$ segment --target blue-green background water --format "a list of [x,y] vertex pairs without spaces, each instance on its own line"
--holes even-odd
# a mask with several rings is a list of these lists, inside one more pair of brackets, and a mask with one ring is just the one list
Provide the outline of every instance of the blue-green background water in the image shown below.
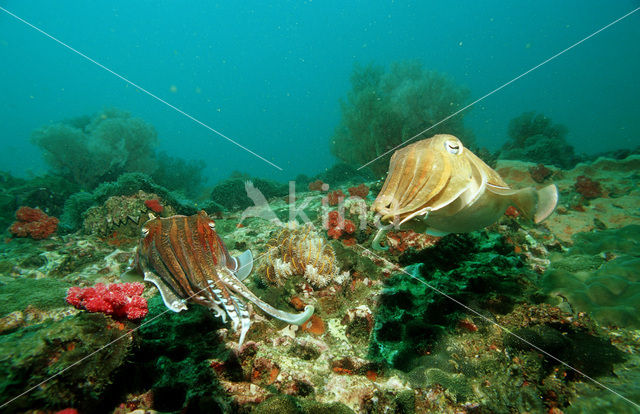
[[[47,170],[38,149],[29,142],[31,131],[48,123],[95,112],[108,105],[124,109],[154,125],[159,135],[160,149],[182,158],[206,159],[210,184],[228,176],[235,169],[254,175],[286,179],[301,173],[314,174],[335,163],[327,143],[340,117],[339,102],[350,88],[349,78],[355,62],[388,65],[396,60],[417,59],[426,67],[450,74],[455,81],[470,88],[473,101],[639,6],[637,1],[548,1],[508,3],[501,1],[447,3],[419,1],[337,1],[241,2],[116,1],[103,3],[76,1],[1,1],[3,7],[284,168],[282,173],[5,13],[0,11],[0,168],[22,176]],[[640,46],[640,12],[618,23],[472,107],[465,118],[480,144],[496,150],[505,140],[508,121],[524,111],[536,110],[569,127],[568,139],[579,154],[639,146]]]

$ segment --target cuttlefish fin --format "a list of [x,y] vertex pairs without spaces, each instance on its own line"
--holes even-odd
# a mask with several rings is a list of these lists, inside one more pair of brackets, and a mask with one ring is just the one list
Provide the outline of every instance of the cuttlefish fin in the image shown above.
[[188,308],[184,303],[171,289],[171,288],[164,283],[161,278],[151,271],[145,269],[144,274],[144,280],[153,283],[158,289],[160,293],[164,303],[166,307],[174,312],[179,312]]
[[558,191],[556,186],[553,184],[536,191],[537,192],[538,198],[536,211],[534,215],[534,222],[538,223],[545,219],[552,213],[556,206],[558,201]]
[[541,222],[551,214],[557,205],[558,199],[558,194],[557,187],[552,184],[541,189],[537,190],[532,187],[530,187],[519,190],[493,185],[488,185],[487,189],[491,192],[498,195],[509,197],[510,200],[521,213],[524,217],[532,220],[536,223]]
[[232,258],[232,263],[228,264],[227,266],[236,276],[241,282],[248,277],[252,270],[253,266],[253,258],[252,254],[250,250],[246,250],[246,251],[239,255]]

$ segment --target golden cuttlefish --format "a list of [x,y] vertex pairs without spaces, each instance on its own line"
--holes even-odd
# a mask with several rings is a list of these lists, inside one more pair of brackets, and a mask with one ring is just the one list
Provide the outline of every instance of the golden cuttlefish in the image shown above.
[[[410,229],[434,235],[469,232],[481,229],[497,221],[510,205],[514,205],[523,215],[537,223],[543,220],[551,214],[558,201],[557,187],[553,184],[538,190],[531,187],[517,190],[510,187],[499,174],[466,148],[457,137],[445,133],[409,145],[395,152],[391,159],[388,175],[381,191],[372,205],[372,210],[380,214],[382,222],[392,222],[402,229]],[[384,231],[380,230],[373,241],[374,248],[380,249],[379,240]]]

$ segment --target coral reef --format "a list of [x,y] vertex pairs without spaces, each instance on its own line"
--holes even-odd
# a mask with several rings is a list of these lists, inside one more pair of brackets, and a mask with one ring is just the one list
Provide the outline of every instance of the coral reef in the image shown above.
[[[67,232],[78,230],[83,224],[83,217],[86,210],[93,206],[98,206],[105,203],[112,196],[132,196],[131,202],[137,197],[141,200],[135,202],[133,208],[127,208],[122,211],[108,211],[98,214],[94,223],[99,225],[98,233],[103,234],[111,229],[105,224],[99,224],[105,221],[125,221],[129,215],[137,222],[140,214],[150,211],[143,201],[155,198],[162,201],[167,209],[163,211],[164,216],[176,213],[187,215],[193,215],[203,208],[212,214],[214,214],[223,210],[222,206],[210,200],[201,203],[197,203],[154,183],[152,179],[147,175],[139,173],[124,173],[116,181],[103,183],[92,192],[80,192],[72,195],[65,203],[60,225]],[[114,208],[122,208],[122,206],[114,205]],[[146,196],[139,196],[146,193]],[[93,232],[94,227],[90,226]]]
[[[546,219],[541,225],[563,243],[572,244],[572,236],[578,233],[591,231],[600,228],[618,228],[633,224],[640,224],[640,218],[635,213],[640,195],[640,176],[635,172],[640,170],[640,155],[632,155],[622,160],[601,158],[592,163],[581,163],[571,170],[564,170],[554,175],[553,182],[557,185],[560,195],[556,212]],[[527,170],[536,164],[507,160],[500,160],[496,170],[506,181],[520,188],[536,184]],[[575,184],[579,176],[585,176],[600,184],[607,196],[588,200],[576,191]]]
[[347,237],[342,240],[345,245],[351,245],[355,244],[355,239],[353,236],[356,230],[355,224],[350,220],[340,216],[339,211],[330,211],[327,215],[327,221],[325,227],[327,230],[327,235],[334,239],[338,239],[347,234]]
[[[256,259],[256,269],[243,281],[262,299],[290,312],[312,304],[317,311],[307,323],[298,327],[267,318],[248,303],[253,325],[243,346],[238,348],[231,330],[205,306],[195,305],[187,313],[168,313],[155,287],[148,285],[140,296],[148,301],[148,317],[139,323],[75,309],[63,300],[70,287],[115,284],[132,257],[123,237],[112,237],[128,226],[114,227],[108,237],[95,237],[101,224],[125,211],[139,210],[140,221],[149,214],[192,214],[204,208],[160,186],[144,174],[128,173],[93,190],[68,196],[66,212],[77,230],[85,218],[92,216],[91,235],[80,230],[39,241],[12,237],[0,251],[0,354],[0,393],[10,398],[34,387],[33,391],[4,408],[7,412],[53,412],[71,407],[81,413],[182,412],[355,412],[359,413],[468,412],[576,412],[589,410],[629,412],[633,407],[615,395],[603,391],[576,372],[508,333],[512,331],[634,401],[639,397],[640,348],[637,329],[637,243],[640,226],[637,209],[640,156],[634,155],[620,160],[602,159],[567,170],[555,170],[551,179],[561,191],[560,211],[534,227],[512,210],[486,231],[437,238],[409,231],[389,231],[385,240],[390,249],[379,254],[365,249],[373,237],[370,198],[348,197],[336,212],[326,213],[327,182],[344,192],[363,183],[375,195],[381,183],[359,179],[337,183],[323,174],[305,180],[303,188],[316,179],[321,191],[309,191],[294,200],[273,197],[268,206],[281,218],[294,209],[304,210],[313,225],[279,228],[273,222],[253,217],[237,225],[243,211],[233,210],[217,215],[215,225],[233,256],[249,248]],[[496,170],[517,187],[535,185],[531,163],[500,160]],[[0,197],[8,206],[37,205],[50,215],[63,204],[34,189],[28,191],[39,203],[19,203]],[[587,200],[573,186],[580,175],[599,183],[605,196]],[[307,278],[307,264],[325,272],[317,284]],[[32,185],[0,174],[0,187]],[[139,237],[136,225],[130,224],[131,238]],[[40,382],[57,373],[57,377],[36,388]],[[592,233],[599,226],[614,229]],[[460,302],[455,303],[432,288]],[[332,171],[348,171],[344,165]],[[409,274],[398,272],[402,265]]]
[[145,206],[155,213],[159,214],[163,212],[164,208],[162,204],[158,199],[154,198],[152,199],[148,199],[144,201]]
[[91,313],[103,313],[108,315],[112,315],[117,318],[125,318],[131,320],[137,320],[145,317],[148,311],[146,299],[141,296],[144,290],[144,285],[141,283],[127,283],[111,284],[106,286],[100,282],[94,286],[85,288],[73,287],[69,288],[66,299],[67,302],[78,309],[84,309]]
[[4,173],[0,172],[0,228],[7,228],[14,221],[15,217],[14,212],[21,206],[31,206],[38,207],[50,216],[60,217],[65,202],[69,196],[79,190],[74,184],[63,178],[47,174],[27,179],[17,178],[8,173]]
[[328,190],[329,186],[329,185],[325,183],[322,180],[318,179],[308,184],[308,187],[309,191],[324,191]]
[[9,230],[13,234],[18,237],[29,237],[36,240],[45,239],[57,231],[59,220],[54,217],[50,217],[41,210],[37,208],[32,208],[25,206],[21,206],[16,212],[17,221],[12,224]]
[[124,172],[134,172],[152,173],[156,167],[154,159],[157,136],[155,129],[141,119],[132,117],[127,111],[111,108],[102,111],[92,117],[83,117],[64,122],[48,125],[33,132],[32,141],[43,150],[44,159],[53,168],[56,173],[78,185],[83,189],[90,190],[101,182],[115,179]]
[[551,119],[542,114],[534,112],[526,112],[511,120],[508,127],[509,140],[504,144],[499,155],[500,159],[520,160],[545,164],[551,164],[566,169],[574,167],[581,159],[574,154],[574,148],[566,142],[567,130],[565,126],[552,123]]
[[175,214],[175,210],[170,206],[164,207],[156,194],[151,194],[140,191],[136,194],[128,196],[110,196],[101,206],[94,206],[90,208],[84,213],[83,228],[86,234],[95,234],[103,237],[116,235],[119,237],[123,237],[137,240],[140,233],[140,228],[149,217],[149,213],[160,214],[167,216]]
[[401,255],[405,253],[412,255],[426,248],[434,246],[441,237],[432,236],[422,233],[417,233],[411,229],[406,231],[391,231],[386,234],[387,244],[389,248],[389,253],[393,255]]
[[[341,102],[342,118],[330,141],[331,150],[334,155],[348,164],[357,165],[365,164],[420,132],[442,120],[463,106],[469,95],[468,90],[455,84],[449,77],[435,71],[425,70],[419,62],[395,62],[386,74],[382,67],[371,65],[363,67],[356,66],[351,77],[352,88],[345,101]],[[460,137],[468,147],[473,145],[473,138],[469,130],[464,127],[461,115],[451,118],[429,131],[429,134],[448,133]],[[381,177],[387,171],[388,158],[384,157],[370,165],[376,176]]]
[[264,274],[267,281],[274,284],[281,284],[292,275],[302,275],[313,286],[317,288],[325,287],[330,283],[342,283],[348,276],[348,272],[341,273],[336,261],[334,249],[308,225],[302,226],[291,224],[291,227],[286,227],[278,231],[267,243],[267,251],[264,263]]
[[331,206],[336,206],[342,202],[343,202],[346,197],[346,196],[341,189],[339,189],[328,193],[327,196],[327,201],[330,207]]

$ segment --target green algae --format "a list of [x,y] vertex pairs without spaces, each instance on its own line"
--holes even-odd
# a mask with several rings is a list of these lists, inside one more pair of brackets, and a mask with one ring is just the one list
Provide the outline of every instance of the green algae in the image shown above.
[[67,289],[72,285],[61,280],[44,278],[40,279],[26,278],[3,278],[0,282],[0,317],[4,316],[14,311],[23,310],[29,306],[42,310],[49,310],[66,306],[65,298]]
[[353,411],[345,405],[339,402],[331,403],[323,403],[315,401],[311,399],[301,398],[296,398],[291,396],[280,394],[271,397],[254,407],[250,414],[353,414]]
[[[70,406],[75,406],[83,412],[100,412],[97,407],[103,407],[111,395],[113,381],[119,369],[125,363],[132,341],[130,336],[124,336],[122,331],[109,328],[111,319],[101,314],[81,313],[58,321],[26,327],[0,336],[0,394],[9,399],[29,390],[28,395],[18,398],[5,408],[6,412],[21,412],[31,408],[61,409]],[[108,344],[109,350],[101,351]],[[39,385],[46,381],[44,386]]]

